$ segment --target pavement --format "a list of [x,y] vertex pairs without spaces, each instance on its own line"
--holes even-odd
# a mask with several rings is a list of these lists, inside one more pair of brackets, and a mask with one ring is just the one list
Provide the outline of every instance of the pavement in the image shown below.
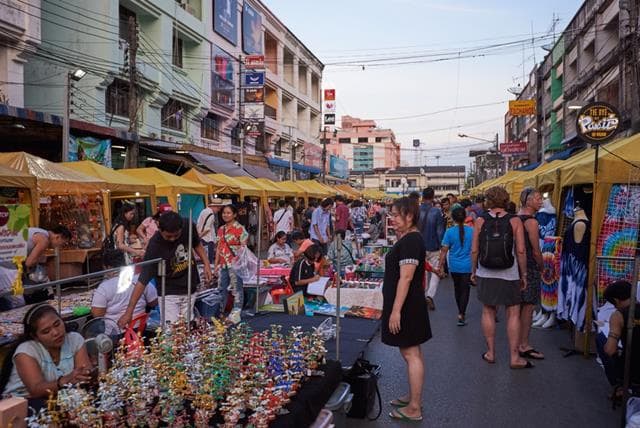
[[379,333],[369,345],[365,358],[382,365],[382,374],[379,385],[384,410],[377,422],[347,418],[349,428],[410,426],[433,427],[557,427],[620,427],[620,409],[613,411],[607,398],[610,388],[603,371],[594,358],[586,359],[581,355],[564,358],[560,347],[571,347],[571,337],[568,329],[532,330],[531,343],[546,356],[544,361],[534,361],[536,368],[516,371],[509,369],[508,349],[504,318],[504,310],[500,310],[496,336],[496,364],[490,366],[481,359],[485,345],[480,326],[481,305],[477,299],[475,288],[472,288],[467,317],[468,326],[456,327],[457,312],[451,279],[444,279],[435,298],[436,310],[429,313],[434,338],[423,345],[426,368],[426,378],[423,393],[423,419],[421,423],[398,422],[389,418],[389,401],[404,394],[407,388],[405,365],[397,349],[381,344]]

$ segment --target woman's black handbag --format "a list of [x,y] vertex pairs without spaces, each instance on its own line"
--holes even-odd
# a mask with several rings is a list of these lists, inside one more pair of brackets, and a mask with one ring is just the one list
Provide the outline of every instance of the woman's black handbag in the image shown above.
[[[349,371],[345,375],[345,381],[350,384],[353,397],[351,408],[347,415],[349,417],[363,419],[367,419],[372,421],[378,419],[382,411],[382,406],[380,393],[378,387],[378,381],[380,370],[380,366],[363,359],[358,359]],[[374,408],[377,395],[378,411],[377,415],[373,418],[369,416]]]

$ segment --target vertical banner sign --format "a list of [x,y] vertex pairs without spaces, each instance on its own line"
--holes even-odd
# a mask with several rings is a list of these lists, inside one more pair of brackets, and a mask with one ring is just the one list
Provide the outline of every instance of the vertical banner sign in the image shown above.
[[18,256],[26,257],[27,252],[28,229],[31,210],[30,205],[0,205],[0,261],[12,261],[13,257]]
[[335,89],[325,89],[324,92],[324,100],[327,101],[335,101]]
[[336,107],[336,93],[335,89],[324,89],[323,115],[323,124],[326,126],[334,126],[336,123],[336,113],[335,115]]
[[251,55],[255,54],[260,55],[264,54],[263,47],[262,17],[249,3],[245,1],[243,6],[242,21],[242,35],[243,49],[246,54]]
[[232,45],[237,46],[237,33],[238,13],[236,0],[213,0],[214,8],[214,12],[213,27],[214,31],[231,43]]
[[613,106],[607,103],[595,101],[586,105],[579,111],[576,120],[576,130],[579,137],[584,141],[590,144],[595,145],[604,143],[612,139],[619,128],[620,120],[620,115],[617,109]]
[[234,80],[235,72],[235,60],[228,54],[216,46],[212,47],[213,53],[212,76],[211,83],[212,87],[210,92],[212,93],[211,100],[213,104],[229,109],[233,109],[235,105],[235,84]]

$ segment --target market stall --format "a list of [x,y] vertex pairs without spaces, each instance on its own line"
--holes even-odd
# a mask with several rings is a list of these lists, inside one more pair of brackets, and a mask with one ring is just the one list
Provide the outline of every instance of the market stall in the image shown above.
[[330,189],[322,185],[318,182],[314,180],[301,180],[294,182],[299,185],[300,185],[313,192],[321,198],[334,197],[336,193],[335,190]]
[[156,189],[156,195],[167,199],[167,202],[184,216],[188,216],[189,210],[197,214],[204,208],[204,198],[207,194],[207,186],[169,173],[156,168],[139,168],[135,169],[124,169],[119,172],[138,179],[148,184],[153,184]]
[[243,200],[245,196],[254,197],[261,197],[263,193],[263,189],[251,183],[237,180],[240,177],[230,177],[226,175],[222,174],[206,174],[207,177],[210,177],[222,183],[231,188],[235,188],[239,189],[239,195],[241,200]]
[[359,199],[362,197],[362,193],[359,191],[351,187],[350,185],[346,184],[339,184],[335,186],[334,187],[341,192],[344,192],[346,196],[350,198],[351,199]]
[[557,207],[559,203],[560,194],[559,171],[560,166],[566,161],[558,160],[554,160],[554,161],[542,164],[537,168],[527,173],[526,175],[522,177],[522,182],[524,187],[533,187],[544,193],[544,192],[548,192],[553,205]]
[[207,186],[209,195],[220,195],[224,194],[235,195],[240,195],[240,188],[223,182],[199,171],[193,168],[181,176],[184,178]]
[[108,209],[105,210],[105,224],[110,231],[113,212],[112,202],[118,199],[130,199],[149,198],[151,207],[156,207],[156,191],[154,186],[139,179],[109,168],[103,166],[90,160],[85,161],[67,162],[61,164],[68,168],[104,181],[106,185],[102,192],[105,205]]
[[277,184],[289,189],[300,191],[304,193],[306,200],[305,202],[308,203],[309,198],[317,199],[321,199],[326,197],[326,191],[305,185],[303,181],[284,181]]

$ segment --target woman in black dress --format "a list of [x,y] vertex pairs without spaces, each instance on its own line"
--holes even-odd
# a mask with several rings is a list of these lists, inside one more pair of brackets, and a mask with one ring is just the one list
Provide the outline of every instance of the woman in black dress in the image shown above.
[[399,347],[400,352],[406,363],[409,383],[409,393],[390,402],[395,409],[388,415],[394,419],[422,421],[421,403],[424,378],[424,361],[420,345],[431,338],[431,333],[426,302],[423,295],[423,283],[425,268],[425,249],[422,237],[417,228],[419,209],[414,200],[405,197],[397,200],[393,203],[391,214],[396,233],[400,237],[386,257],[383,289],[382,342],[388,345]]

